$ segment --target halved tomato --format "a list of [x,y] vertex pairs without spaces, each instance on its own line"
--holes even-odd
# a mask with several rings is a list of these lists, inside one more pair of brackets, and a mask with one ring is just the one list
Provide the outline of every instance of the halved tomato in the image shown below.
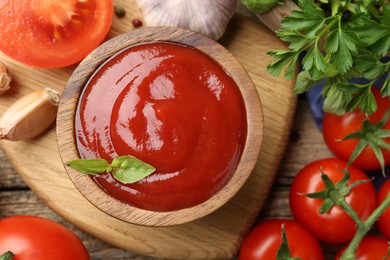
[[103,41],[111,26],[113,13],[113,7],[112,0],[0,0],[0,50],[5,54],[13,59],[33,67],[48,68],[56,68],[71,65],[80,61]]

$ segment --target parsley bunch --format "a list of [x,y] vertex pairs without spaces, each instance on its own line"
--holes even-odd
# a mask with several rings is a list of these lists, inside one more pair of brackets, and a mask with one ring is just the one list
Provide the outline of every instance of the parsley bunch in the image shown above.
[[[390,69],[390,61],[385,62],[382,58],[390,52],[390,3],[368,0],[321,0],[321,3],[310,0],[299,0],[298,4],[301,10],[293,11],[291,15],[284,18],[281,22],[281,29],[277,31],[277,37],[290,44],[288,50],[273,50],[267,53],[277,60],[266,68],[272,75],[277,76],[284,70],[286,79],[292,79],[296,66],[302,56],[302,71],[298,74],[295,86],[295,93],[303,93],[317,83],[326,80],[322,94],[324,99],[323,111],[339,114],[354,110],[357,106],[366,113],[370,114],[376,111],[377,105],[370,87]],[[388,74],[381,89],[382,96],[390,96],[390,77]],[[365,78],[364,83],[354,83],[351,78]],[[330,11],[326,16],[327,10],[324,6]]]

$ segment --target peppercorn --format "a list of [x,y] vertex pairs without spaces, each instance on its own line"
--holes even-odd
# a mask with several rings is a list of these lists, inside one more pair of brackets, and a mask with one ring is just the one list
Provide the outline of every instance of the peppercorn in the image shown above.
[[141,27],[143,24],[142,20],[136,18],[132,20],[132,25],[135,27]]

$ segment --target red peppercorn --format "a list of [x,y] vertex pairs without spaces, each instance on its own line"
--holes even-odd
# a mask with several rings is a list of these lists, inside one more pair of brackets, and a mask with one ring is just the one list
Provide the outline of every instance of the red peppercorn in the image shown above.
[[143,24],[143,22],[139,19],[136,18],[132,20],[132,25],[135,27],[141,27]]

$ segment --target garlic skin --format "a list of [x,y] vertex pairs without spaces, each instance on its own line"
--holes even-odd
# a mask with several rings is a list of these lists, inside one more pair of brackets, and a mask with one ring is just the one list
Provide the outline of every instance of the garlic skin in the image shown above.
[[229,22],[236,10],[238,5],[238,0],[200,0],[196,1],[188,0],[137,0],[139,6],[143,14],[144,19],[149,26],[172,26],[191,30],[207,36],[215,40],[219,39],[224,33]]
[[12,80],[10,74],[9,76],[8,70],[5,64],[6,63],[4,63],[0,61],[0,95],[4,94],[10,87],[10,84]]
[[45,88],[45,89],[33,92],[21,98],[9,107],[0,119],[0,139],[4,139],[13,141],[30,139],[36,137],[49,127],[55,119],[57,114],[57,110],[60,99],[59,93],[49,88]]

